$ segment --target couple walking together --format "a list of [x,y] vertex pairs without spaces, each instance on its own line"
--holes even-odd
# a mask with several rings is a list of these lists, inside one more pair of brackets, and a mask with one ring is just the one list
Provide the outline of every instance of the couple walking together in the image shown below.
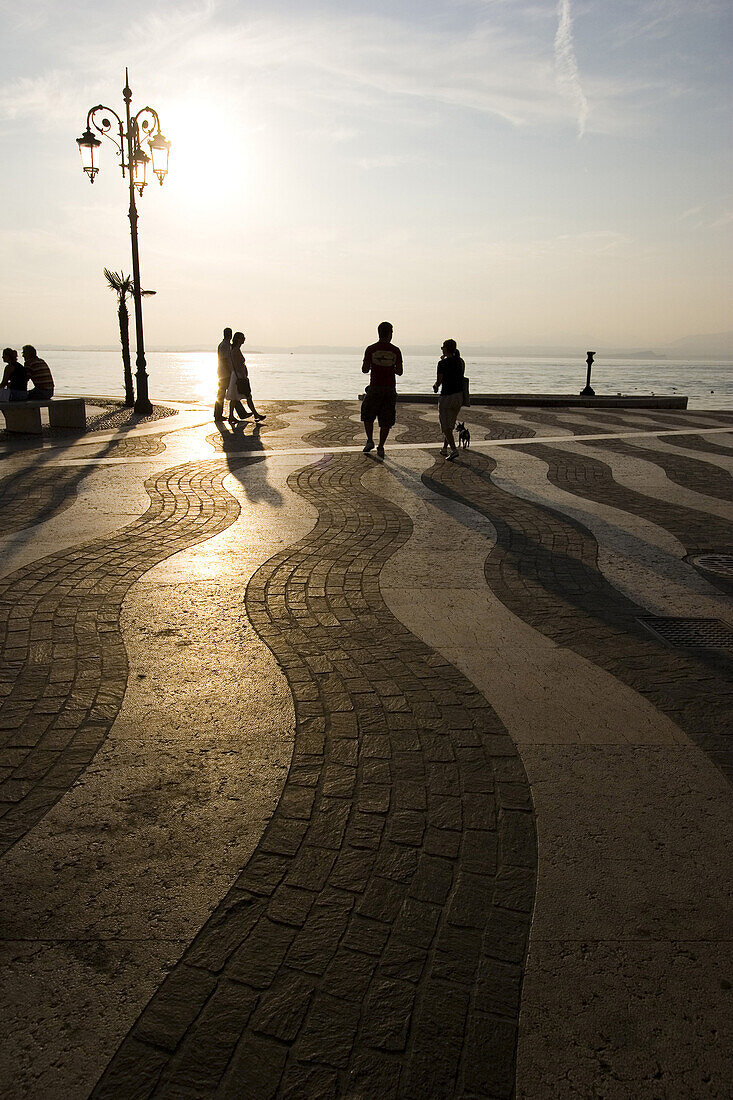
[[[378,457],[384,458],[384,444],[396,418],[396,377],[403,374],[402,351],[392,343],[393,325],[383,321],[378,327],[379,340],[366,348],[361,372],[371,374],[361,408],[361,419],[364,424],[367,441],[363,449],[365,454],[374,449],[373,429],[375,418],[379,426],[379,441],[376,449]],[[453,435],[458,413],[464,401],[465,364],[453,339],[447,339],[441,347],[442,356],[437,365],[437,375],[433,390],[441,393],[438,405],[440,426],[444,437],[441,454],[451,462],[459,452]]]
[[[227,327],[223,331],[223,339],[218,346],[218,388],[214,412],[214,420],[224,420],[224,401],[229,400],[229,422],[232,426],[245,422],[251,415],[256,423],[264,421],[267,416],[258,412],[254,404],[245,360],[241,350],[245,337],[243,333],[237,332],[232,335],[232,329]],[[250,412],[246,411],[242,402],[242,396],[247,402]],[[236,410],[239,420],[233,415]]]

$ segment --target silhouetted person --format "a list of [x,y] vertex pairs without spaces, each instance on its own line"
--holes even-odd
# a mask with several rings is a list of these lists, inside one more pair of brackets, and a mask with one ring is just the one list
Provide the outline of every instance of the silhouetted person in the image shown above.
[[457,456],[458,452],[453,433],[459,411],[463,403],[464,391],[465,364],[457,348],[455,339],[446,339],[441,347],[442,355],[437,365],[437,377],[433,387],[435,393],[440,388],[441,394],[438,405],[440,427],[443,434],[443,445],[440,453],[451,461]]
[[[246,362],[242,353],[241,347],[245,340],[244,333],[236,332],[233,337],[232,341],[231,360],[233,373],[236,377],[235,383],[238,394],[243,396],[247,402],[255,421],[259,423],[265,420],[266,416],[258,412],[253,401]],[[234,408],[243,418],[250,415],[244,409],[240,399],[238,399],[230,404],[230,422],[232,422]]]
[[231,359],[231,345],[232,329],[228,327],[223,330],[223,339],[219,344],[217,350],[217,363],[218,383],[217,394],[214,409],[214,420],[223,420],[224,403],[232,372]]
[[27,400],[48,400],[52,398],[54,393],[54,383],[52,374],[46,362],[38,357],[36,350],[32,345],[25,345],[22,350],[25,367],[34,388],[27,393]]
[[364,424],[367,441],[363,449],[364,453],[368,453],[374,448],[373,429],[375,418],[379,425],[379,442],[377,448],[377,457],[384,458],[384,444],[396,418],[396,376],[403,374],[403,363],[401,350],[392,344],[393,325],[386,321],[379,324],[378,329],[379,340],[365,349],[362,372],[370,374],[370,378],[361,407],[361,419]]
[[0,402],[4,403],[15,401],[21,401],[27,399],[28,372],[24,366],[18,362],[18,354],[15,349],[5,348],[2,353],[2,358],[5,365],[0,386]]

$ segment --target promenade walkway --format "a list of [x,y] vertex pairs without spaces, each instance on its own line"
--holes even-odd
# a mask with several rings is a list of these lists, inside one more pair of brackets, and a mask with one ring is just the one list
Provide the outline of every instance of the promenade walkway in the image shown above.
[[218,1097],[254,1100],[485,1098],[730,1098],[733,1064],[733,413],[470,408],[471,447],[451,464],[440,458],[435,409],[402,404],[384,463],[363,454],[357,402],[271,402],[261,429],[217,429],[205,408],[181,404],[177,415],[131,430],[0,444],[0,1096],[49,1100]]

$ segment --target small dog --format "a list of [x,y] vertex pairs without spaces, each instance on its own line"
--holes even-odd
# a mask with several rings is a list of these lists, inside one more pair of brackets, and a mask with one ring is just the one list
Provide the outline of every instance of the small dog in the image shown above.
[[466,427],[465,422],[458,422],[456,425],[456,429],[458,433],[459,445],[465,449],[470,446],[470,431]]

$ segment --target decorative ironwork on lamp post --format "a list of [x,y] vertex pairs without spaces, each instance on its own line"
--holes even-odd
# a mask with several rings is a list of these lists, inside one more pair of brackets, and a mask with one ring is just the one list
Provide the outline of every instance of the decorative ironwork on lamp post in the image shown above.
[[113,143],[119,154],[122,174],[129,181],[129,215],[131,234],[137,355],[136,360],[137,397],[134,406],[137,413],[146,414],[153,410],[148,394],[148,380],[144,347],[141,286],[140,277],[137,226],[138,218],[135,191],[141,196],[146,185],[147,165],[152,162],[152,170],[162,185],[168,170],[169,141],[163,136],[157,111],[147,105],[131,117],[130,103],[132,98],[127,68],[123,96],[125,103],[125,121],[112,109],[99,104],[88,111],[86,130],[77,142],[82,158],[83,167],[92,184],[99,170],[96,160],[101,142],[93,133],[93,129]]

